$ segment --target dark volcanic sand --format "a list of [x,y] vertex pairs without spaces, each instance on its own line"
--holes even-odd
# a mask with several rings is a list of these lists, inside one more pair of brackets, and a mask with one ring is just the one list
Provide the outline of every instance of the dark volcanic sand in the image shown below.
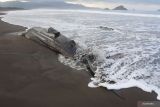
[[103,88],[98,88],[92,89],[87,86],[90,80],[90,77],[86,71],[78,71],[64,65],[60,63],[57,59],[57,54],[52,51],[20,36],[16,35],[8,34],[9,33],[23,30],[26,28],[22,27],[13,25],[0,21],[0,107],[137,107],[137,101],[141,101],[145,100],[149,101],[156,100],[156,93],[147,93],[139,89],[135,88],[126,89],[117,91],[115,91],[125,99],[118,98],[112,91],[108,91]]

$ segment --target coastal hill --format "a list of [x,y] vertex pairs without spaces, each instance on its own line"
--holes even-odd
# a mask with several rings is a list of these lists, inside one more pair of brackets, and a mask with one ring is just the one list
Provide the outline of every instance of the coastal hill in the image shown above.
[[53,8],[60,9],[58,8],[63,9],[67,8],[74,9],[83,9],[87,8],[87,7],[77,4],[73,4],[67,3],[63,1],[50,1],[48,0],[44,1],[32,0],[34,1],[24,2],[18,1],[14,1],[0,2],[0,7],[14,7],[28,9],[43,8]]
[[127,8],[122,5],[116,7],[112,10],[129,10]]
[[0,7],[0,11],[4,11],[15,10],[23,10],[23,8],[11,7]]
[[109,8],[105,8],[104,10],[111,10]]

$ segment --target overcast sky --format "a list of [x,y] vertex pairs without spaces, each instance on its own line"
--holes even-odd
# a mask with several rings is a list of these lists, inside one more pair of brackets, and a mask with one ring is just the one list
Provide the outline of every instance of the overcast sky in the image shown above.
[[[70,3],[81,4],[88,7],[92,7],[105,8],[111,8],[111,9],[119,5],[123,5],[128,8],[131,9],[146,10],[153,10],[160,9],[160,0],[32,0],[33,1],[64,1]],[[5,1],[14,1],[12,0],[0,0],[0,1],[4,2]],[[25,0],[17,0],[20,1],[27,1]],[[31,0],[27,0],[30,1],[31,1]]]

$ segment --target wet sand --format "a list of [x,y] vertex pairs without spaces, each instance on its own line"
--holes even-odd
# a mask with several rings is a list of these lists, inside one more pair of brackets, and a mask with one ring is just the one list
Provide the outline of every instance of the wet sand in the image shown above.
[[0,20],[0,107],[137,107],[137,101],[152,101],[156,100],[156,93],[147,93],[137,88],[133,88],[116,91],[122,98],[119,97],[114,93],[112,91],[106,90],[103,88],[90,88],[87,86],[90,80],[90,75],[85,71],[78,71],[62,64],[58,61],[56,53],[29,40],[23,37],[17,35],[9,34],[12,32],[22,31],[26,29],[23,27],[9,24]]

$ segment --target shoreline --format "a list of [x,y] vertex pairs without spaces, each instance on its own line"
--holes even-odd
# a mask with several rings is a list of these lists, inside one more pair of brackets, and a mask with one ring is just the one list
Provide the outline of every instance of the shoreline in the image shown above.
[[58,61],[57,54],[50,50],[20,36],[16,35],[8,34],[10,33],[25,30],[25,28],[17,25],[13,25],[6,22],[3,22],[0,17],[0,79],[1,77],[0,86],[0,106],[5,107],[10,107],[14,106],[19,107],[67,107],[75,106],[74,107],[107,107],[137,107],[138,101],[155,101],[157,96],[154,92],[150,93],[145,92],[138,88],[132,88],[117,90],[116,93],[125,99],[118,98],[112,91],[106,90],[103,88],[90,88],[87,86],[90,81],[90,77],[86,71],[78,71],[69,67],[64,65]]
[[7,13],[7,11],[5,11],[5,13],[0,11],[0,25],[1,23],[0,28],[0,34],[5,34],[14,32],[18,31],[16,32],[21,31],[22,31],[26,29],[26,27],[24,27],[17,25],[13,25],[9,23],[2,21],[3,16],[2,18],[1,15],[6,15]]

